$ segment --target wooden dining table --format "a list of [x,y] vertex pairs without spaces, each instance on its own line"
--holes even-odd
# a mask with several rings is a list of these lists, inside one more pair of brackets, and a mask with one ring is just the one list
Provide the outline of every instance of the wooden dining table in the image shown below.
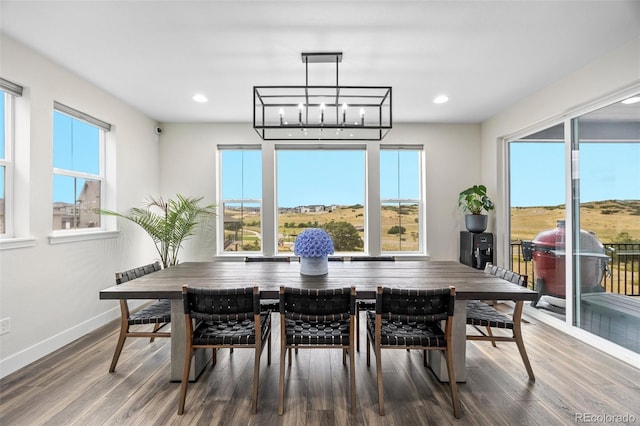
[[[186,262],[100,291],[100,299],[171,299],[172,313],[171,338],[171,381],[181,381],[186,343],[186,332],[181,290],[183,285],[210,288],[247,287],[259,286],[262,299],[277,299],[280,286],[321,289],[355,286],[358,299],[375,299],[376,287],[383,286],[410,289],[427,289],[454,286],[456,290],[456,300],[454,312],[453,337],[454,362],[457,382],[465,382],[466,346],[466,301],[470,299],[524,301],[534,301],[538,297],[536,292],[454,261],[407,261],[397,260],[392,262],[386,261],[349,261],[329,262],[328,274],[320,276],[306,276],[300,274],[300,264],[296,262],[242,262],[234,261]],[[431,351],[428,364],[441,381],[448,381],[445,361],[438,351]],[[201,351],[195,354],[190,379],[195,380],[208,361],[210,354]]]

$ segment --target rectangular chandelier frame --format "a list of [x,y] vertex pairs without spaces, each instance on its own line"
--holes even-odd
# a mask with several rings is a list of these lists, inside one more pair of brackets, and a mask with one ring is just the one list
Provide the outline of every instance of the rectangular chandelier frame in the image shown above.
[[[392,88],[388,86],[339,86],[338,65],[342,58],[342,52],[328,53],[302,53],[302,60],[305,64],[306,72],[306,84],[302,86],[253,86],[254,100],[253,127],[263,140],[321,140],[378,141],[383,139],[392,127]],[[308,64],[322,62],[336,62],[336,86],[313,86],[308,84]]]

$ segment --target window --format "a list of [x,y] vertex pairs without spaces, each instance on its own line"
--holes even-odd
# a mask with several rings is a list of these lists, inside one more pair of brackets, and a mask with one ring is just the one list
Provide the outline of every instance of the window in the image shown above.
[[7,232],[7,217],[6,210],[7,190],[7,179],[11,169],[11,162],[8,153],[7,147],[9,139],[7,136],[8,130],[9,116],[10,96],[4,92],[0,90],[0,235],[5,235]]
[[12,183],[14,164],[13,158],[14,136],[14,122],[13,118],[14,104],[14,97],[18,96],[22,96],[22,87],[4,79],[0,78],[0,236],[5,237],[12,237],[14,233],[13,226],[13,187]]
[[243,147],[218,146],[219,164],[219,192],[218,205],[221,210],[218,235],[218,253],[223,254],[258,251],[267,256],[279,255],[288,256],[293,255],[293,245],[298,234],[306,228],[319,227],[326,229],[333,239],[336,252],[343,255],[362,254],[378,255],[382,252],[405,254],[425,254],[424,231],[425,227],[423,201],[423,146],[386,146],[379,143],[355,144],[314,144],[293,142],[278,144],[269,143]]
[[421,162],[422,148],[414,148],[400,149],[390,148],[381,150],[380,155],[381,222],[381,234],[382,252],[419,252],[422,246],[421,241],[422,209],[420,184]]
[[53,230],[74,230],[101,227],[100,213],[104,175],[104,147],[105,131],[110,129],[109,125],[85,114],[56,102],[54,111],[53,146]]
[[365,212],[365,150],[313,149],[289,149],[285,148],[277,149],[277,213],[278,253],[293,254],[293,245],[298,234],[306,228],[322,227],[332,236],[335,252],[364,252]]
[[224,252],[249,252],[262,251],[262,227],[261,223],[262,187],[262,158],[260,149],[222,148],[220,152],[221,187],[222,225],[223,233],[221,246]]

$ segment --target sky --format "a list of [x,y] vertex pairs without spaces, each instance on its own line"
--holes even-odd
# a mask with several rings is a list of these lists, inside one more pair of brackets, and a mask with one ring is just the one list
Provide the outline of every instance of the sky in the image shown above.
[[[277,198],[279,207],[292,207],[321,204],[352,205],[365,203],[365,150],[277,150]],[[260,151],[252,150],[229,150],[223,152],[223,199],[260,199],[261,163]],[[380,155],[381,159],[381,198],[410,198],[417,199],[419,195],[419,151],[391,151],[383,150]]]
[[[580,143],[579,155],[580,201],[585,202],[613,199],[624,200],[640,200],[640,143]],[[512,206],[522,207],[539,206],[552,206],[565,204],[565,176],[564,143],[549,143],[517,142],[510,144],[511,165],[510,170],[511,200]]]

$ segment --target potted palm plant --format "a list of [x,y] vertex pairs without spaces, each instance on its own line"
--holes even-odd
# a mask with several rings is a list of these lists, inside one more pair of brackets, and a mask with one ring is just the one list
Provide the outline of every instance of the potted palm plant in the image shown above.
[[203,197],[196,198],[183,196],[178,194],[175,199],[148,198],[144,206],[140,208],[132,208],[125,214],[107,210],[101,210],[102,214],[120,217],[135,223],[147,232],[154,242],[164,268],[174,265],[178,263],[178,254],[183,241],[194,235],[198,224],[208,217],[215,216],[215,205],[198,206]]
[[494,204],[486,193],[487,188],[483,185],[474,185],[459,193],[458,204],[459,208],[466,214],[465,219],[465,226],[469,232],[478,233],[484,232],[487,228],[488,216],[481,213],[490,211],[494,209]]

